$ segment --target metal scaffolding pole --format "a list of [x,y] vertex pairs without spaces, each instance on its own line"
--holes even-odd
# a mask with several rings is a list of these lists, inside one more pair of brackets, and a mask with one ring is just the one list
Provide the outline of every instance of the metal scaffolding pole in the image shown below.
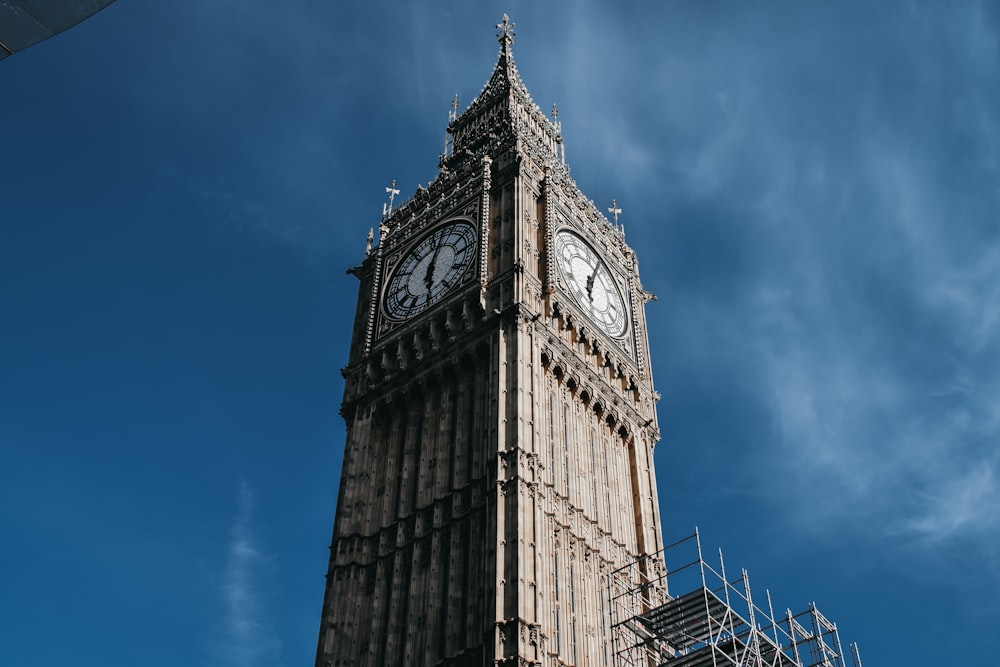
[[[723,552],[719,550],[718,572],[704,558],[700,532],[696,529],[694,534],[670,544],[660,553],[644,557],[611,573],[608,582],[612,613],[614,662],[619,667],[847,667],[836,624],[828,620],[813,603],[804,611],[794,615],[788,609],[781,620],[776,619],[770,593],[766,590],[766,610],[755,603],[747,570],[742,569],[738,579],[728,580]],[[858,646],[850,644],[853,667],[861,667]],[[684,591],[673,596],[670,591]]]

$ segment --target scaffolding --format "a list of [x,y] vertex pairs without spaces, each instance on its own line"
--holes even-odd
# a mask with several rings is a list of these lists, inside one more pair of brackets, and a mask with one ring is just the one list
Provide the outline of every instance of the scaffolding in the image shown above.
[[[727,578],[724,560],[720,549],[718,571],[704,560],[699,532],[667,546],[663,551],[643,557],[609,574],[612,623],[612,641],[616,667],[861,667],[860,653],[856,644],[850,644],[850,663],[842,648],[836,624],[826,618],[813,603],[804,611],[794,614],[788,609],[783,616],[775,616],[770,594],[766,591],[766,609],[754,602],[746,569],[733,581]],[[670,590],[686,591],[678,596],[669,595]],[[683,564],[671,567],[677,559]]]

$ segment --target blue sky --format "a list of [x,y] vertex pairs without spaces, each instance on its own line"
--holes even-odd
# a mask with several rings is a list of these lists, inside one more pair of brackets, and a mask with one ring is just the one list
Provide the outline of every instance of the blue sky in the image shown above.
[[434,177],[451,99],[457,92],[463,109],[482,88],[496,60],[495,24],[506,11],[518,25],[514,52],[524,81],[543,110],[558,102],[569,163],[578,185],[603,209],[618,200],[628,240],[638,251],[645,287],[660,297],[647,308],[663,439],[655,455],[666,539],[701,529],[706,545],[725,549],[728,567],[747,567],[756,590],[769,588],[777,606],[799,610],[814,600],[861,649],[865,665],[993,665],[1000,590],[1000,8],[988,2],[648,2],[366,3],[365,9],[315,1],[212,0],[177,9],[169,3],[120,0],[87,22],[0,62],[0,522],[1,548],[0,663],[14,665],[298,665],[312,662],[344,435],[338,409],[357,285],[344,269],[358,264],[392,178],[406,196]]

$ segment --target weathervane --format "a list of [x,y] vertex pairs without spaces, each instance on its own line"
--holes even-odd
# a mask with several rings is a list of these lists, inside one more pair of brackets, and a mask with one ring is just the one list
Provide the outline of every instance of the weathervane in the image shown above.
[[561,161],[565,166],[565,146],[562,142],[561,129],[561,125],[558,119],[559,117],[559,110],[557,104],[553,102],[551,112],[553,124],[555,127],[557,134],[556,140],[558,144],[561,157]]
[[385,188],[385,192],[389,194],[389,199],[388,204],[383,203],[383,217],[391,215],[393,208],[393,203],[395,195],[399,194],[401,192],[396,187],[396,180],[393,179],[390,187]]
[[[445,131],[444,152],[442,158],[453,154],[453,137],[451,131],[451,124],[455,122],[457,118],[457,112],[459,105],[459,97],[457,92],[452,99],[451,106],[448,117],[449,124]],[[442,162],[441,169],[446,169]]]
[[500,31],[497,36],[499,42],[503,45],[509,45],[513,43],[513,39],[516,34],[514,30],[516,24],[509,21],[509,16],[505,13],[502,18],[502,22],[497,24],[496,27]]
[[613,215],[614,223],[615,227],[618,228],[618,216],[623,212],[617,205],[616,199],[612,199],[612,207],[607,210]]

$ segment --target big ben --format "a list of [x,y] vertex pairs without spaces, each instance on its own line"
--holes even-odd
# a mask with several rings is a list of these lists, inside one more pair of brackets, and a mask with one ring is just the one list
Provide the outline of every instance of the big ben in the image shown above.
[[464,112],[453,114],[448,127],[449,143],[434,181],[382,217],[378,241],[351,272],[361,281],[341,407],[347,432],[316,658],[317,667],[356,665],[611,665],[611,615],[606,582],[611,571],[663,549],[652,457],[659,436],[643,307],[649,296],[640,283],[636,254],[625,242],[623,231],[579,191],[566,166],[559,120],[545,115],[530,98],[512,56],[513,24],[505,17],[498,26],[499,58],[486,86]]

